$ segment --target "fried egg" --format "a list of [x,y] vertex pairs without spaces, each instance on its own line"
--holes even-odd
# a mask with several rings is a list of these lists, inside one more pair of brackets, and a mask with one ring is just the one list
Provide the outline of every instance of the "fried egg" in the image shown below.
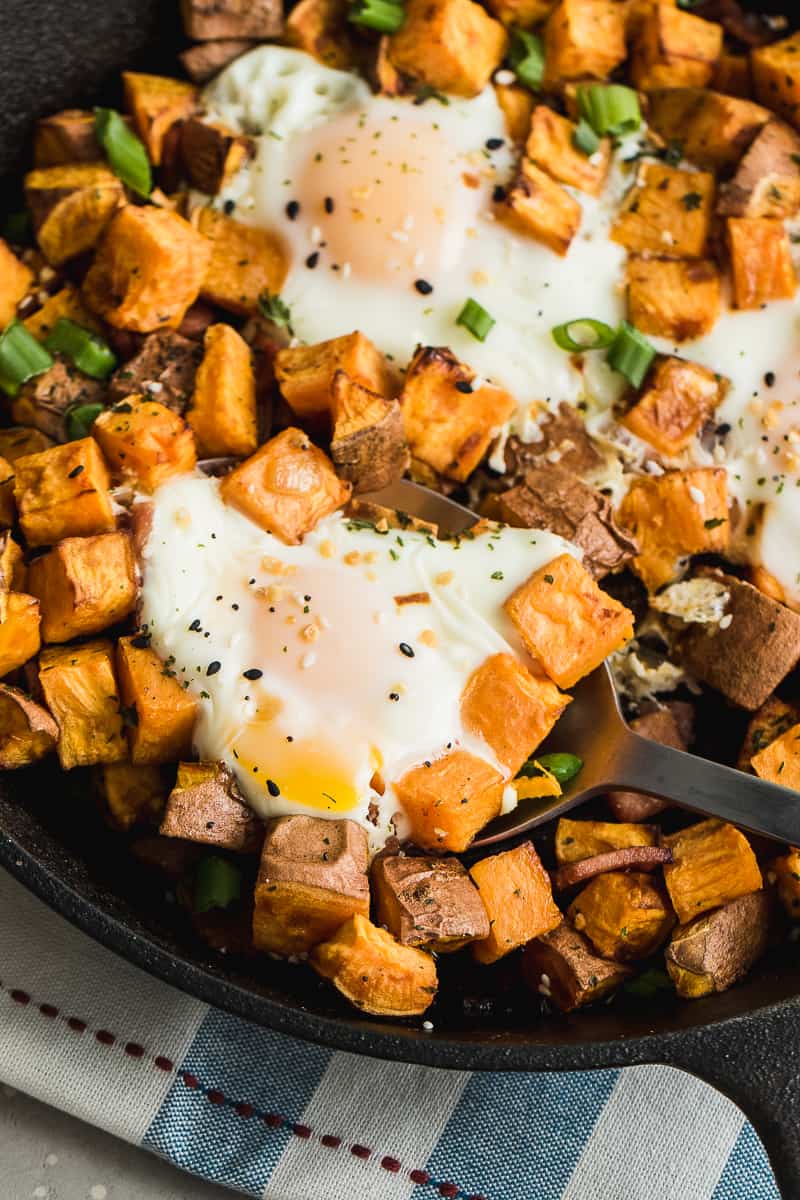
[[264,817],[300,812],[349,818],[367,829],[374,849],[403,826],[392,784],[409,768],[459,745],[488,761],[507,776],[488,745],[461,726],[460,697],[469,676],[490,654],[507,651],[524,660],[524,650],[502,604],[531,573],[565,551],[580,558],[580,551],[552,533],[504,528],[444,542],[422,532],[376,529],[337,513],[325,519],[296,546],[287,546],[220,500],[217,481],[192,474],[166,484],[154,495],[152,523],[143,558],[142,617],[157,652],[200,703],[194,743],[201,758],[223,760],[234,770],[249,804]]

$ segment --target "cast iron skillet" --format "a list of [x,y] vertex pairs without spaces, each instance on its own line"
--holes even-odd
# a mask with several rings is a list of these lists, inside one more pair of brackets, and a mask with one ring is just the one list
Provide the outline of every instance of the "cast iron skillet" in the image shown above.
[[[0,778],[0,862],[47,903],[85,931],[145,969],[205,1001],[283,1032],[355,1052],[441,1067],[494,1070],[578,1070],[643,1063],[666,1063],[695,1073],[732,1097],[753,1121],[769,1153],[785,1200],[800,1199],[800,954],[794,942],[775,949],[746,982],[720,996],[693,1002],[623,1000],[570,1018],[541,1012],[538,1001],[519,988],[514,964],[476,972],[469,963],[443,963],[445,1001],[433,1016],[435,1032],[423,1033],[418,1024],[387,1024],[358,1017],[306,971],[282,963],[218,958],[193,936],[176,904],[170,904],[128,853],[123,840],[105,831],[81,785],[49,768]],[[170,71],[180,40],[176,0],[3,0],[5,37],[0,40],[0,173],[20,171],[33,118],[74,102],[86,102],[107,89],[114,100],[114,79],[125,64]],[[775,0],[774,10],[791,9],[790,0]]]

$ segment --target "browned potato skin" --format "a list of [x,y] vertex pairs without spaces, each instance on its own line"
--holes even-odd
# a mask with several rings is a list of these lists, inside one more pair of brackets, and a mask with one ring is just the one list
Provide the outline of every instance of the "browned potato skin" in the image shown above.
[[61,541],[49,552],[33,560],[28,569],[28,588],[40,601],[42,638],[47,643],[63,643],[79,637],[98,633],[129,615],[135,605],[137,593],[133,555],[127,532],[117,531],[88,538],[68,538]]
[[399,403],[368,389],[341,370],[337,370],[332,378],[331,401],[334,418],[334,425],[330,448],[331,457],[341,476],[353,484],[354,493],[377,491],[402,477],[411,462],[405,440],[402,413]]
[[361,56],[359,45],[351,33],[347,22],[348,0],[302,0],[291,9],[286,21],[285,38],[287,44],[305,51],[318,61],[333,69],[353,71],[358,68]]
[[766,891],[757,891],[741,897],[676,929],[665,952],[667,970],[681,998],[692,999],[725,991],[745,975],[767,948],[769,935],[770,899]]
[[648,125],[668,142],[680,143],[685,158],[711,171],[735,167],[743,153],[770,119],[769,110],[748,100],[705,89],[693,88],[666,88],[651,91],[648,96]]
[[173,330],[162,330],[147,335],[139,351],[119,367],[107,382],[109,403],[119,403],[136,394],[147,395],[182,416],[192,396],[197,368],[203,354],[198,343]]
[[137,637],[121,637],[117,643],[117,671],[121,700],[133,723],[126,726],[131,760],[136,765],[171,763],[189,756],[192,748],[192,734],[197,712],[197,702],[169,671],[156,653],[148,646],[141,646]]
[[746,837],[732,825],[716,819],[709,819],[698,823],[665,838],[664,842],[673,852],[673,862],[665,867],[664,876],[669,895],[680,922],[684,924],[703,913],[762,888],[762,877],[753,851]]
[[794,216],[800,207],[800,166],[797,161],[800,154],[800,136],[788,125],[774,118],[764,125],[741,160],[732,179],[721,185],[718,210],[723,216],[787,218]]
[[190,117],[181,125],[180,142],[180,151],[185,174],[192,186],[209,195],[214,195],[221,191],[235,174],[254,153],[255,145],[252,139],[238,135],[224,125],[195,117]]
[[625,822],[608,822],[592,820],[576,820],[561,817],[558,822],[555,839],[555,856],[559,866],[578,862],[610,851],[637,846],[652,847],[658,845],[658,830],[656,826]]
[[12,418],[16,422],[34,427],[58,442],[67,442],[66,412],[71,406],[92,403],[103,403],[105,398],[105,388],[103,384],[88,377],[57,359],[51,368],[22,385],[11,406]]
[[33,157],[36,168],[80,162],[87,163],[102,161],[102,151],[96,137],[94,114],[89,110],[69,109],[41,118],[37,123],[34,135]]
[[425,858],[379,855],[373,863],[370,875],[378,922],[387,927],[401,944],[424,947],[439,953],[456,951],[471,941],[488,938],[490,931],[488,917],[479,893],[459,860],[455,858]]
[[162,836],[179,838],[241,853],[254,853],[259,849],[263,835],[263,825],[242,798],[233,775],[223,763],[211,762],[181,762],[178,767],[177,781],[168,798],[159,832]]
[[256,886],[253,925],[253,942],[258,949],[285,955],[303,953],[332,936],[343,923],[356,914],[369,915],[370,896],[367,875],[368,850],[366,833],[360,826],[348,820],[331,820],[297,815],[278,818],[268,823]]
[[789,704],[775,696],[770,696],[758,709],[749,723],[736,765],[739,770],[753,772],[752,761],[753,757],[766,748],[779,737],[800,721],[800,708]]
[[251,39],[262,40],[274,37],[283,31],[283,15],[280,0],[181,0],[181,12],[186,33],[190,38],[200,41],[214,41],[218,39]]
[[136,130],[147,150],[151,162],[157,166],[162,163],[166,138],[173,126],[187,118],[196,109],[198,102],[197,90],[189,83],[167,77],[136,72],[124,71],[122,75],[126,106],[132,115]]
[[152,765],[134,765],[130,763],[120,762],[95,768],[95,780],[106,817],[112,826],[123,833],[135,826],[158,823],[166,801],[168,788],[160,768]]
[[186,72],[192,81],[199,84],[207,82],[236,59],[257,45],[256,41],[234,38],[228,38],[202,42],[190,47],[178,56]]
[[44,757],[54,750],[58,736],[58,726],[48,711],[17,688],[0,683],[0,769],[7,770],[28,766]]
[[528,943],[523,954],[523,973],[530,986],[536,990],[544,989],[562,1012],[570,1012],[607,996],[635,972],[632,968],[600,957],[593,953],[590,943],[564,920],[556,929]]
[[124,736],[114,668],[114,646],[109,640],[97,640],[70,647],[55,647],[43,650],[39,660],[39,681],[46,703],[57,723],[60,731],[57,749],[62,769],[69,770],[75,767],[124,761],[127,757],[127,747]]
[[93,248],[101,237],[114,213],[124,201],[124,189],[120,180],[101,162],[60,165],[35,169],[25,176],[25,194],[37,239],[42,252],[51,264],[58,265]]
[[402,1017],[421,1015],[432,1003],[438,984],[435,962],[431,956],[413,947],[400,945],[385,931],[371,924],[365,916],[356,913],[328,940],[314,947],[310,955],[310,963],[318,973],[329,980],[355,1006],[364,1012],[377,1016]]
[[603,460],[580,415],[573,406],[562,401],[557,410],[549,412],[540,422],[541,441],[526,443],[514,435],[508,438],[505,447],[505,480],[508,484],[524,482],[525,473],[531,468],[546,468],[554,463],[578,476],[582,477],[601,465]]

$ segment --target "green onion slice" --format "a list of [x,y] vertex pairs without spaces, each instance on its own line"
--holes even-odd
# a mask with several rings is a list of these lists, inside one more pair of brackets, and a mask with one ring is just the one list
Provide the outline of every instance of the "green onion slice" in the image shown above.
[[53,364],[53,359],[46,349],[32,336],[21,322],[14,320],[0,333],[0,388],[10,396],[16,396],[22,384],[49,369]]
[[90,435],[92,426],[97,418],[104,409],[103,404],[95,402],[90,404],[76,405],[69,408],[65,414],[67,435],[69,440],[80,440]]
[[348,15],[348,20],[352,23],[385,34],[393,34],[401,28],[405,20],[405,10],[402,4],[392,0],[356,0],[351,6]]
[[540,766],[551,773],[561,785],[569,782],[578,775],[583,766],[583,760],[575,754],[564,752],[556,752],[537,756]]
[[599,148],[601,144],[601,140],[592,127],[584,118],[581,118],[573,134],[572,140],[575,147],[588,157],[592,156]]
[[226,909],[240,898],[242,881],[240,869],[225,859],[215,856],[209,855],[200,859],[196,865],[194,877],[194,912],[203,913],[214,908]]
[[531,90],[536,91],[540,89],[544,73],[545,59],[544,45],[542,39],[529,31],[514,28],[511,32],[511,39],[509,55],[509,63],[520,81]]
[[617,335],[615,330],[604,322],[588,318],[577,318],[553,328],[551,332],[555,343],[563,350],[576,353],[606,348],[613,344]]
[[464,327],[478,340],[483,343],[496,322],[489,313],[474,299],[469,298],[463,306],[456,320],[456,324]]
[[613,84],[590,84],[577,87],[577,98],[580,117],[588,123],[597,135],[602,136],[607,134],[618,137],[639,130],[641,123],[641,112],[637,93],[632,89],[623,85]]
[[105,379],[114,369],[117,364],[116,357],[107,343],[102,338],[67,318],[60,318],[45,340],[45,346],[53,352],[63,354],[83,373],[95,379]]
[[257,301],[259,310],[262,316],[271,321],[279,327],[285,328],[292,334],[291,317],[291,310],[278,294],[273,294],[265,289],[259,296]]
[[640,999],[650,1000],[655,998],[660,992],[674,992],[674,986],[667,972],[658,968],[649,968],[633,979],[626,981],[624,988],[625,992]]
[[610,366],[625,377],[634,388],[640,387],[656,355],[656,351],[652,344],[629,322],[623,321],[613,343],[609,349],[607,359]]
[[123,183],[144,198],[148,198],[152,190],[152,180],[150,164],[144,144],[130,129],[120,114],[113,109],[105,108],[94,108],[96,135],[107,157],[112,170]]

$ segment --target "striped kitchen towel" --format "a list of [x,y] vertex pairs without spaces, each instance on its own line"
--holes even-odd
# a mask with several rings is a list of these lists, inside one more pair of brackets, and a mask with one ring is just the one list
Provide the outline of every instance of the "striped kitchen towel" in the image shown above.
[[145,975],[70,926],[0,870],[0,1080],[164,1157],[191,1172],[273,1200],[513,1200],[780,1200],[763,1148],[737,1107],[715,1091],[682,1072],[654,1066],[573,1074],[473,1074],[382,1062],[331,1050],[264,1030],[215,1010]]

